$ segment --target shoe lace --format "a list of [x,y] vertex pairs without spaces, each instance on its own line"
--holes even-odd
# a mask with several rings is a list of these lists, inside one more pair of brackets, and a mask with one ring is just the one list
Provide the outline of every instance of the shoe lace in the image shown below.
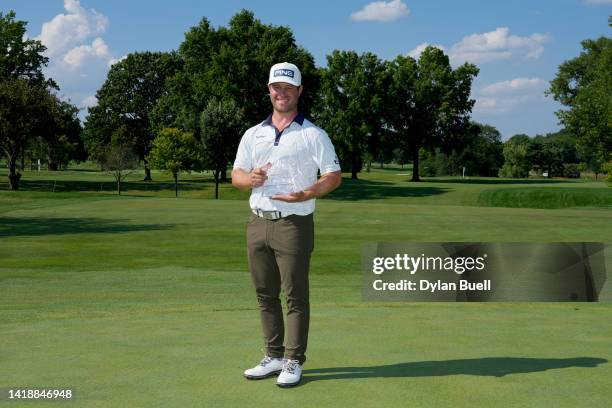
[[296,368],[299,367],[299,362],[296,360],[286,360],[286,361],[282,369],[282,370],[292,374],[294,374]]
[[268,364],[274,359],[268,356],[266,356],[261,360],[260,364],[263,368],[264,367]]

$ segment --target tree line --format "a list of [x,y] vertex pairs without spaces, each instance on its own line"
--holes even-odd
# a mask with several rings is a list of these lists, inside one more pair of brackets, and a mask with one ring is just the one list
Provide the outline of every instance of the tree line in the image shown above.
[[[468,62],[453,69],[444,51],[428,46],[417,59],[401,55],[388,62],[372,54],[337,50],[327,56],[327,67],[316,68],[312,55],[297,43],[289,27],[264,24],[246,9],[233,16],[227,27],[213,28],[205,17],[189,30],[175,52],[135,52],[110,67],[106,80],[96,93],[97,105],[90,107],[83,128],[77,119],[78,108],[55,97],[56,83],[42,75],[42,69],[48,62],[40,41],[24,39],[25,22],[15,20],[15,13],[0,14],[0,142],[8,159],[11,188],[18,189],[17,160],[44,155],[52,170],[71,160],[91,159],[115,174],[119,193],[123,172],[144,163],[144,180],[151,180],[151,168],[170,170],[176,182],[181,171],[211,169],[216,186],[227,179],[227,166],[233,160],[242,132],[267,117],[270,107],[266,84],[269,67],[278,61],[291,61],[300,67],[305,82],[299,109],[331,135],[343,168],[355,179],[364,166],[388,162],[413,163],[412,181],[419,181],[419,174],[430,175],[454,174],[465,167],[469,175],[524,177],[525,159],[515,160],[522,155],[530,160],[531,169],[548,169],[548,175],[559,175],[559,160],[582,160],[583,166],[602,171],[612,152],[610,86],[611,39],[605,37],[582,44],[586,51],[578,58],[562,64],[549,92],[570,109],[557,113],[565,127],[564,136],[542,136],[521,144],[517,135],[503,145],[499,132],[493,126],[472,122],[470,115],[475,102],[470,96],[472,83],[480,70]],[[575,154],[553,155],[560,139],[574,144]],[[589,95],[601,95],[594,103]]]

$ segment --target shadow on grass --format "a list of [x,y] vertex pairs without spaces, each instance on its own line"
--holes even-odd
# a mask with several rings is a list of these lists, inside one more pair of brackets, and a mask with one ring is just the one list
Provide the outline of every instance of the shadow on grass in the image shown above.
[[422,197],[442,194],[452,191],[452,189],[427,186],[423,186],[416,183],[409,185],[399,185],[394,182],[377,181],[360,179],[354,180],[345,178],[340,188],[325,198],[335,200],[345,200],[350,201],[368,199],[381,199],[393,197]]
[[174,224],[132,224],[122,223],[121,220],[110,220],[99,218],[66,218],[44,217],[17,218],[5,217],[0,217],[0,237],[56,235],[86,233],[120,233],[136,231],[167,230],[175,228]]
[[[391,167],[386,167],[382,168],[381,169],[379,165],[374,166],[374,164],[371,168],[372,171],[379,172],[386,172],[384,171],[393,172],[401,172],[412,173],[412,168]],[[367,174],[368,172],[364,169],[360,172]]]
[[[22,179],[20,183],[20,191],[57,192],[76,192],[80,191],[101,192],[116,191],[116,183],[112,181],[70,180],[55,180],[44,179],[30,180]],[[174,181],[170,180],[162,181],[130,181],[122,183],[122,193],[132,190],[145,191],[174,191],[175,188]],[[204,190],[214,186],[214,180],[210,179],[198,179],[190,178],[188,179],[179,179],[179,191],[185,191]],[[8,182],[3,189],[8,189]],[[230,183],[222,183],[222,185]]]
[[519,374],[574,367],[593,368],[609,361],[603,358],[583,357],[554,359],[546,358],[489,357],[488,357],[484,358],[437,361],[419,361],[377,366],[351,367],[334,367],[304,370],[303,384],[314,381],[367,378],[427,377],[433,376],[466,375],[501,377],[512,374]]
[[468,184],[475,184],[512,185],[548,184],[575,183],[574,181],[551,179],[498,179],[490,178],[458,179],[422,178],[423,182],[434,183],[445,183]]

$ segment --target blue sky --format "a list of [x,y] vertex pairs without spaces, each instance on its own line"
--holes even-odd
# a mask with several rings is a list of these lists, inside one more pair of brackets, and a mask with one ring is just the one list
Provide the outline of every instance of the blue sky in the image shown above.
[[109,65],[133,51],[167,51],[178,48],[187,30],[206,16],[214,26],[225,26],[234,14],[245,7],[266,24],[287,25],[293,30],[297,42],[312,53],[318,66],[326,66],[326,55],[336,49],[374,52],[382,59],[392,59],[399,54],[416,56],[426,44],[439,46],[448,54],[455,67],[467,60],[479,66],[480,73],[473,85],[472,95],[477,101],[473,114],[474,119],[497,127],[505,140],[516,133],[538,134],[559,130],[554,111],[561,107],[543,92],[554,77],[560,63],[580,54],[580,40],[612,35],[606,19],[612,14],[612,0],[520,0],[500,2],[432,0],[426,1],[395,0],[381,1],[319,1],[299,2],[216,0],[209,1],[181,0],[166,1],[116,0],[2,0],[1,11],[15,10],[18,19],[28,21],[28,37],[41,39],[47,47],[50,60],[47,74],[59,82],[61,95],[82,108],[95,103],[94,94],[105,79]]

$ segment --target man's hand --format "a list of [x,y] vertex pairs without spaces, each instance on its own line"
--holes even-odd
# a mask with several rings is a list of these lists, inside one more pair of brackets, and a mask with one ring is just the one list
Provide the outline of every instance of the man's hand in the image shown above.
[[271,199],[292,203],[305,201],[321,197],[336,189],[341,184],[342,178],[341,171],[331,172],[323,174],[315,184],[301,191],[288,194],[276,195],[272,196]]
[[255,168],[250,172],[248,172],[239,168],[232,169],[232,184],[237,188],[243,191],[262,186],[267,179],[267,171],[272,165],[269,163],[259,168]]
[[271,199],[276,200],[282,201],[290,203],[300,202],[308,200],[315,197],[309,197],[309,193],[308,195],[305,191],[299,191],[294,193],[279,195],[275,195],[271,197]]
[[253,188],[260,187],[264,184],[267,179],[267,170],[271,167],[267,165],[266,166],[259,168],[254,169],[250,174],[251,187]]

